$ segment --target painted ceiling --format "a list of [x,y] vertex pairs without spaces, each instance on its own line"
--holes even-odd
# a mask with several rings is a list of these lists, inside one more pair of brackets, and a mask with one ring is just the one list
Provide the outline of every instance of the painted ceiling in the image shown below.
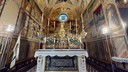
[[69,19],[72,20],[77,19],[75,18],[80,19],[80,15],[84,13],[88,4],[89,4],[91,0],[36,0],[37,3],[44,14],[45,16],[46,14],[48,18],[51,18],[51,20],[56,20],[59,14],[62,13],[67,13],[69,15]]

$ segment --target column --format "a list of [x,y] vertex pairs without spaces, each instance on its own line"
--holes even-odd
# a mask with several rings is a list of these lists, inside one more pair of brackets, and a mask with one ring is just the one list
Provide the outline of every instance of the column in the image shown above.
[[36,72],[44,72],[45,70],[45,57],[43,57],[40,55],[37,60],[37,65]]
[[45,61],[46,59],[45,58],[47,57],[43,56],[43,58],[42,67],[40,68],[42,68],[40,72],[45,72]]
[[37,65],[36,72],[41,72],[42,63],[43,59],[42,56],[38,56],[37,63]]
[[86,63],[85,56],[78,56],[78,68],[79,72],[87,72],[86,69]]

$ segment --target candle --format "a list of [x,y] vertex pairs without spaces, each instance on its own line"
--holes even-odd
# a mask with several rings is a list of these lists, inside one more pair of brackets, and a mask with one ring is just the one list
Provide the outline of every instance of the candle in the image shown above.
[[44,18],[44,14],[42,14],[42,18],[41,21],[43,24]]
[[54,44],[56,39],[57,38],[54,38]]
[[49,17],[48,19],[48,28],[49,26]]
[[55,29],[55,20],[54,22],[54,31]]
[[77,18],[76,20],[76,36],[77,34]]
[[56,45],[55,41],[56,43],[56,38],[54,36],[54,50],[55,48],[55,43]]
[[44,43],[46,43],[46,37],[44,37]]
[[70,23],[70,31],[71,29],[71,21]]
[[82,41],[81,37],[79,37],[80,45],[80,49],[83,48],[81,47]]
[[68,36],[68,44],[70,39]]
[[83,17],[81,13],[81,18],[83,24]]
[[48,19],[48,34],[49,32],[49,17]]
[[81,13],[81,16],[82,26],[84,29],[83,22],[83,15]]

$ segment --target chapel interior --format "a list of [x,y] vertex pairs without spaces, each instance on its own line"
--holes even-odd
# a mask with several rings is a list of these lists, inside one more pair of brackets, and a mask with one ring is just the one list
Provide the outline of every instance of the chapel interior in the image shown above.
[[128,0],[0,0],[0,72],[128,72]]

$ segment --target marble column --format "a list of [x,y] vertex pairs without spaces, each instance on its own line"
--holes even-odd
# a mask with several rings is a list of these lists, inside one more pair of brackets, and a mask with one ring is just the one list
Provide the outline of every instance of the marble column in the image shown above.
[[38,55],[37,63],[37,67],[36,72],[40,72],[41,71],[42,63],[43,59],[41,55],[39,57]]
[[78,56],[78,68],[79,72],[87,72],[86,69],[86,61],[85,56]]
[[45,72],[45,57],[44,56],[42,57],[43,56],[39,56],[37,60],[37,67],[36,72]]
[[45,58],[47,57],[43,56],[42,68],[41,72],[45,72],[45,61],[46,59]]

